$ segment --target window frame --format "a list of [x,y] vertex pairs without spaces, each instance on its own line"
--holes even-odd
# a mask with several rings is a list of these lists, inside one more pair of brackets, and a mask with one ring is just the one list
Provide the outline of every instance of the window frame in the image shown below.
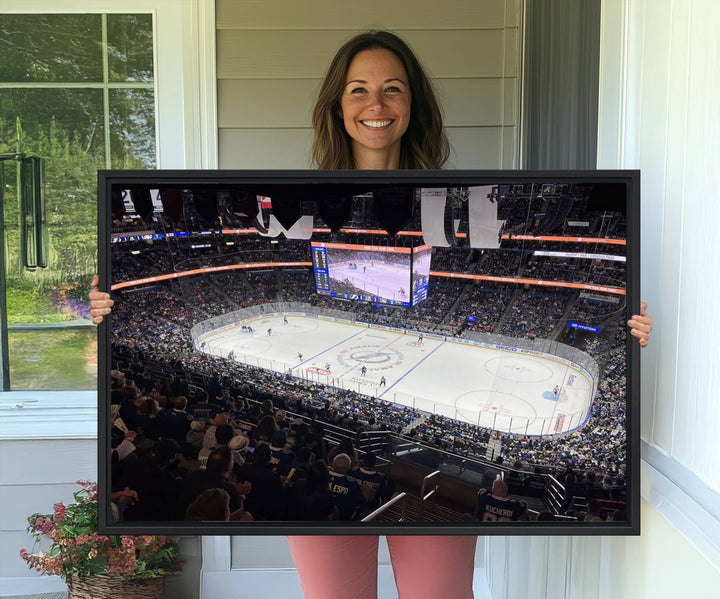
[[[79,8],[78,3],[71,0],[27,0],[21,4],[4,0],[0,0],[0,14],[148,14],[152,16],[153,38],[153,85],[155,113],[156,168],[169,169],[217,168],[218,152],[215,52],[215,3],[201,0],[154,0],[125,2],[121,8],[110,0],[94,0]],[[0,373],[0,393],[13,393],[8,371]],[[7,345],[3,344],[0,353],[7,350]],[[6,309],[3,301],[0,308]],[[36,391],[43,394],[52,392]]]

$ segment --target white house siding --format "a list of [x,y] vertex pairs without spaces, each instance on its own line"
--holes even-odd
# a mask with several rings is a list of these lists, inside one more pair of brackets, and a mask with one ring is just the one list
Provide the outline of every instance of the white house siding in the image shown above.
[[497,0],[436,2],[411,0],[388,2],[373,0],[360,3],[351,0],[302,3],[286,0],[276,3],[220,0],[216,4],[219,168],[308,168],[311,138],[310,115],[320,82],[335,50],[357,32],[372,29],[391,29],[409,42],[435,81],[444,107],[447,132],[453,149],[449,166],[456,168],[517,168],[518,140],[518,83],[520,75],[520,0]]

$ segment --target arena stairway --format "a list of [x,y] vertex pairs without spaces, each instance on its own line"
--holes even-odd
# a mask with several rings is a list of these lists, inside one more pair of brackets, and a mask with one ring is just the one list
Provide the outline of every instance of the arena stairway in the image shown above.
[[558,339],[565,330],[571,314],[579,299],[579,292],[575,292],[568,300],[564,313],[548,336],[548,338],[553,340]]
[[517,298],[521,291],[519,285],[513,292],[512,296],[508,301],[506,306],[493,331],[493,333],[497,334],[501,334],[503,327],[512,314],[512,308]]
[[[445,503],[437,502],[434,506],[431,501],[427,503],[421,517],[421,506],[422,502],[416,489],[398,489],[398,492],[406,492],[406,506],[405,517],[407,522],[456,522],[472,520],[474,516],[463,508],[455,508]],[[392,506],[378,517],[375,521],[382,522],[398,522],[402,513],[402,504],[399,502]]]

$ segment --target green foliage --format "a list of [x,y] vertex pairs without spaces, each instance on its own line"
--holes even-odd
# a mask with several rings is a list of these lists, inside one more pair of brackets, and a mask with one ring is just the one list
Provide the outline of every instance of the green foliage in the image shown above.
[[7,291],[8,321],[10,325],[28,322],[48,323],[53,322],[62,322],[65,318],[53,310],[49,297],[41,293],[39,288],[25,281],[19,281],[18,285],[14,285]]
[[9,342],[10,364],[13,389],[57,390],[62,389],[72,390],[93,389],[97,387],[97,333],[94,326],[81,329],[52,329],[37,331],[9,332]]
[[[97,170],[106,168],[153,168],[155,164],[155,135],[154,94],[152,89],[110,89],[110,131],[105,129],[103,90],[98,88],[55,87],[51,88],[9,88],[0,93],[0,153],[22,152],[45,159],[45,194],[50,251],[48,268],[30,272],[23,268],[20,251],[19,208],[16,187],[15,161],[4,162],[3,210],[6,240],[8,287],[18,293],[10,300],[9,317],[11,323],[45,323],[86,316],[76,302],[63,303],[64,298],[78,299],[88,294],[90,277],[97,269]],[[0,81],[18,82],[103,83],[103,52],[107,50],[110,82],[153,82],[153,32],[151,15],[107,15],[108,46],[102,46],[102,15],[51,14],[45,15],[1,15],[0,20],[0,46],[4,58],[0,67]],[[36,293],[28,293],[28,284],[36,288]],[[54,290],[64,288],[63,298]],[[106,154],[106,144],[110,149],[110,163]]]
[[[50,248],[49,267],[32,272],[26,271],[21,262],[18,200],[14,180],[14,162],[5,163],[4,213],[7,256],[8,286],[11,292],[17,288],[25,290],[28,284],[38,288],[34,298],[38,305],[32,308],[15,301],[9,308],[9,321],[14,322],[50,322],[48,317],[23,320],[24,315],[41,316],[45,310],[58,311],[62,306],[52,307],[51,298],[41,296],[51,294],[52,289],[64,284],[76,286],[80,275],[90,276],[96,270],[97,236],[97,210],[96,171],[103,166],[102,154],[86,151],[77,131],[71,133],[60,127],[53,115],[47,123],[34,122],[31,127],[24,126],[18,143],[25,153],[39,155],[45,159],[45,200],[48,206],[47,215]],[[15,118],[0,119],[0,152],[14,151]],[[17,102],[30,102],[30,97],[17,97]],[[40,102],[40,98],[32,98],[33,103]]]
[[178,554],[178,539],[159,536],[104,536],[97,533],[98,510],[97,499],[97,485],[86,481],[77,481],[82,488],[74,493],[75,502],[66,506],[62,503],[55,504],[53,514],[33,514],[28,517],[28,532],[33,536],[36,545],[33,551],[37,550],[42,543],[49,544],[48,548],[33,554],[22,548],[19,555],[29,566],[42,574],[59,575],[65,580],[101,575],[121,576],[133,579],[155,578],[179,572],[182,567]]

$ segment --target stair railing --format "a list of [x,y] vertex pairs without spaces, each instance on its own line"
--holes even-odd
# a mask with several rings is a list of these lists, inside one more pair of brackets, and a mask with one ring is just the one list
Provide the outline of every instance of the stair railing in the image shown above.
[[421,488],[421,496],[420,513],[421,519],[424,515],[424,509],[427,502],[432,501],[432,505],[434,508],[436,501],[436,495],[439,488],[437,484],[431,490],[426,493],[426,490],[431,486],[431,480],[441,473],[438,469],[424,478]]
[[366,516],[360,521],[367,522],[371,521],[395,504],[401,501],[401,516],[398,522],[404,522],[406,519],[406,512],[407,500],[406,493],[402,492],[397,495],[374,511]]

